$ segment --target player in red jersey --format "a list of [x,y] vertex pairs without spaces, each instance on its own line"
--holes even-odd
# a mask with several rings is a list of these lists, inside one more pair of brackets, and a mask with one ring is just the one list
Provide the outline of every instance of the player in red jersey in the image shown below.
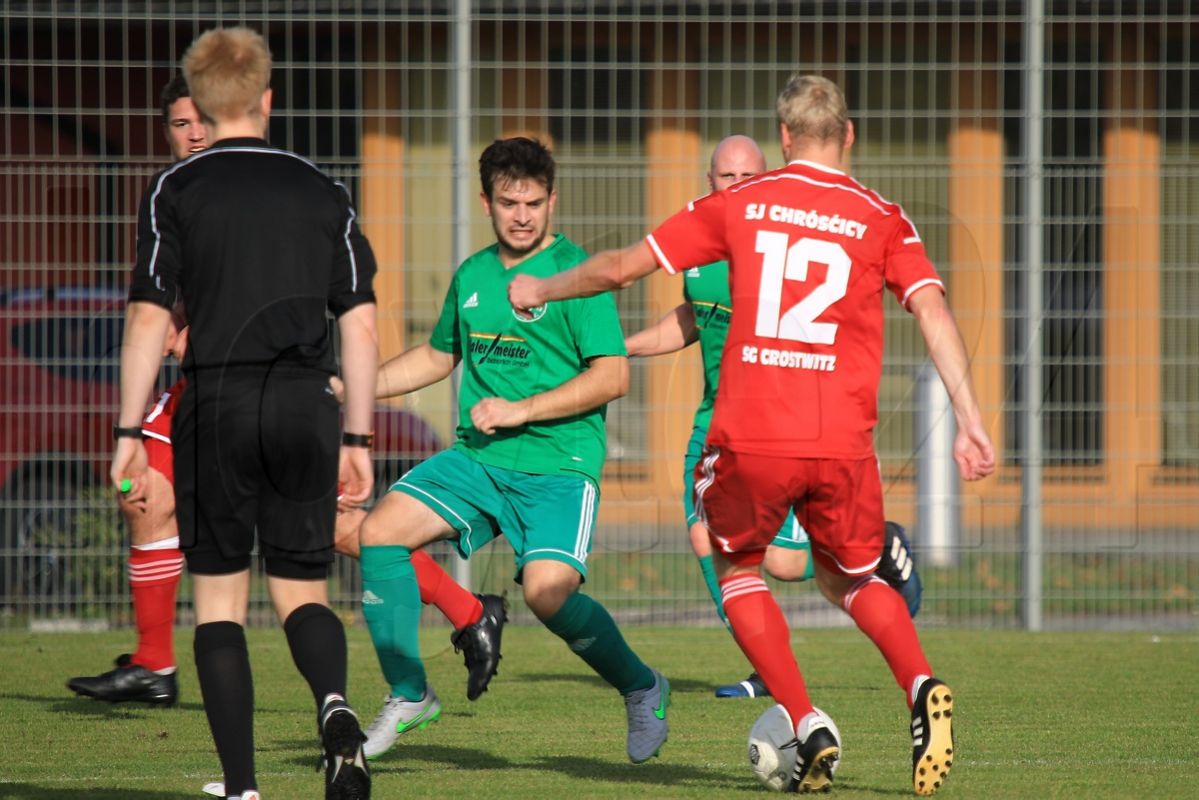
[[[113,702],[136,701],[159,705],[174,705],[178,695],[173,637],[177,589],[183,566],[175,514],[171,436],[171,420],[186,382],[182,378],[160,396],[142,421],[148,464],[145,491],[135,498],[120,493],[117,503],[130,531],[129,579],[138,640],[135,652],[118,656],[115,669],[94,677],[74,677],[66,685],[77,694]],[[181,305],[172,312],[163,355],[173,355],[181,361],[186,351],[188,332]]]
[[[176,596],[183,561],[175,517],[172,450],[170,444],[171,416],[185,385],[182,379],[164,393],[147,415],[142,427],[149,461],[146,495],[133,501],[119,494],[118,505],[130,531],[129,581],[139,642],[134,653],[117,656],[115,669],[97,676],[71,678],[66,685],[78,694],[114,702],[137,701],[170,706],[177,701],[176,665],[173,644]],[[205,130],[182,75],[178,75],[165,86],[160,97],[163,133],[175,162],[206,148]],[[177,308],[168,333],[164,355],[173,354],[182,361],[187,339],[186,322]]]
[[954,455],[963,479],[978,480],[994,471],[994,455],[971,382],[967,351],[916,229],[900,208],[849,177],[843,167],[855,135],[841,91],[824,77],[795,75],[783,88],[777,103],[782,148],[787,165],[694,201],[634,246],[600,253],[570,271],[542,280],[519,275],[509,286],[510,299],[518,312],[561,298],[589,295],[629,285],[660,267],[671,273],[728,259],[734,313],[723,355],[714,418],[696,480],[697,505],[711,532],[725,608],[739,645],[796,725],[798,754],[791,788],[806,792],[828,787],[838,747],[822,716],[813,707],[791,650],[786,622],[761,575],[763,552],[791,507],[812,538],[818,585],[827,598],[843,607],[883,654],[912,710],[913,790],[924,796],[939,789],[953,761],[952,691],[933,675],[901,597],[875,574],[884,535],[881,483],[873,443],[883,344],[882,292],[886,287],[916,319],[935,366],[950,395],[957,424]]

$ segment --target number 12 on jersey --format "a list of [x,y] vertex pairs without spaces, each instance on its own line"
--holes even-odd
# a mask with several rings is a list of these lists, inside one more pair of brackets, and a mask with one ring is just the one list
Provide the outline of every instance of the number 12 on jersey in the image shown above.
[[[788,246],[789,237],[784,232],[758,231],[755,252],[763,255],[755,332],[758,336],[791,340],[812,344],[830,345],[834,343],[838,324],[817,321],[818,316],[846,295],[852,260],[839,243],[805,237]],[[783,312],[781,308],[784,281],[806,282],[808,278],[809,265],[814,262],[828,265],[824,281],[814,288],[806,297]]]

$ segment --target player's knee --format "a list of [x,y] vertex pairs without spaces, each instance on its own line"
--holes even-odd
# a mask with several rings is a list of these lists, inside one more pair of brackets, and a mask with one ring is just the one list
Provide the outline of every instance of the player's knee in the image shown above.
[[780,547],[769,547],[764,562],[767,573],[773,578],[783,581],[798,581],[803,579],[807,573],[809,554],[806,550],[796,550]]
[[526,604],[540,620],[544,621],[554,616],[574,591],[572,587],[562,584],[551,584],[545,583],[535,586],[525,586],[523,590]]
[[362,522],[358,530],[358,538],[361,546],[370,546],[398,544],[397,527],[387,513],[381,509],[376,509],[368,514]]
[[817,585],[823,595],[831,603],[838,606],[842,606],[846,594],[857,578],[834,573],[823,568],[817,561],[815,571],[815,577]]
[[708,529],[703,523],[695,522],[689,528],[689,537],[692,549],[695,555],[700,558],[709,555],[713,552]]
[[525,567],[522,577],[522,588],[526,604],[540,620],[545,620],[553,616],[579,587],[580,583],[578,573],[568,569],[537,569],[531,564]]

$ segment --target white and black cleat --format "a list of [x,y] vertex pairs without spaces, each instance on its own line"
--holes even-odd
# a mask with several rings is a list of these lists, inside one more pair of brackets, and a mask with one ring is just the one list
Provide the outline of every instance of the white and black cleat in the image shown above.
[[931,796],[940,788],[949,773],[954,757],[954,742],[952,724],[954,699],[951,688],[935,678],[927,678],[919,688],[912,710],[911,727],[913,746],[913,789],[918,796]]

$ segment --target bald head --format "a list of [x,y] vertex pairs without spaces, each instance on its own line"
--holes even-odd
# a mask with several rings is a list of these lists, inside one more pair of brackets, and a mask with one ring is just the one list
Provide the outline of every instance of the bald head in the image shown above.
[[720,190],[765,171],[766,167],[765,157],[757,143],[748,136],[737,134],[725,138],[717,145],[712,154],[708,176],[710,188],[714,191]]

